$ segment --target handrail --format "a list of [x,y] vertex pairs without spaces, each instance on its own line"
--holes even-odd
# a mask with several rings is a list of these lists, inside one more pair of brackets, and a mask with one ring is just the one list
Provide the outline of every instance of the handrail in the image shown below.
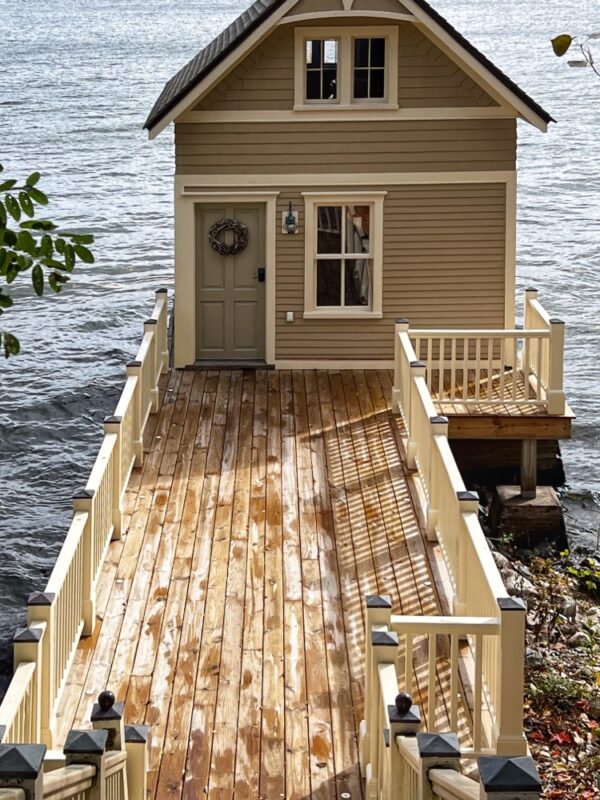
[[92,765],[74,764],[44,774],[43,783],[43,800],[62,800],[62,798],[76,798],[80,796],[92,787],[96,773],[96,767]]
[[480,800],[480,784],[468,777],[456,771],[446,769],[434,768],[428,771],[428,778],[431,783],[434,794],[440,800]]
[[120,537],[122,501],[132,467],[141,464],[143,453],[143,434],[149,413],[158,410],[158,380],[168,367],[167,330],[168,307],[166,290],[158,290],[151,318],[145,322],[143,339],[133,371],[128,366],[128,375],[114,415],[105,421],[105,435],[85,488],[75,495],[72,521],[44,591],[31,594],[28,604],[29,635],[15,640],[15,673],[0,708],[0,724],[6,725],[3,742],[36,743],[40,738],[48,747],[53,748],[57,712],[63,687],[81,636],[91,635],[95,629],[96,584],[111,541]]

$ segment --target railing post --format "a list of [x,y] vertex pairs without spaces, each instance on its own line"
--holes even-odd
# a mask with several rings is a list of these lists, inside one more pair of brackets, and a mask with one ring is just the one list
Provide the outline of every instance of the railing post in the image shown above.
[[95,767],[96,771],[91,788],[86,796],[86,800],[105,800],[105,769],[106,749],[108,737],[108,732],[104,730],[72,730],[68,733],[64,748],[66,766],[77,765],[91,765]]
[[42,686],[41,677],[43,660],[42,659],[43,639],[46,629],[46,624],[42,622],[34,622],[30,626],[18,629],[13,638],[13,649],[14,669],[16,670],[20,663],[35,662],[35,670],[33,680],[33,690],[32,711],[33,719],[29,720],[32,730],[32,738],[31,743],[37,743],[41,741],[41,708]]
[[142,406],[143,404],[142,391],[141,362],[136,360],[129,362],[126,366],[126,375],[138,378],[132,400],[133,408],[133,420],[132,429],[133,449],[136,467],[141,466],[143,458]]
[[106,730],[108,734],[106,749],[109,751],[121,751],[125,749],[125,743],[123,718],[124,702],[116,703],[114,693],[108,690],[103,690],[98,696],[97,701],[93,706],[91,717],[92,726],[94,730]]
[[54,695],[56,660],[56,642],[54,593],[46,592],[35,592],[29,595],[27,602],[27,614],[29,627],[33,627],[37,623],[45,623],[45,630],[41,642],[40,681],[41,685],[40,704],[40,739],[49,749],[53,749],[54,739]]
[[144,323],[144,334],[148,333],[152,334],[152,346],[148,352],[151,362],[151,368],[152,384],[150,389],[151,411],[155,414],[159,409],[159,400],[158,379],[157,377],[160,373],[157,367],[160,357],[158,337],[158,327],[157,320],[153,318],[149,318]]
[[120,540],[122,531],[122,431],[121,427],[122,419],[120,416],[109,416],[104,419],[104,430],[106,434],[116,434],[117,437],[113,453],[113,485],[112,489],[113,501],[112,515],[113,531],[112,540]]
[[365,716],[360,725],[360,762],[363,776],[366,772],[366,768],[371,758],[371,745],[372,737],[378,734],[369,727],[371,707],[375,705],[373,680],[378,679],[377,673],[374,676],[371,631],[374,625],[390,625],[392,604],[390,596],[367,595],[366,599],[365,674],[364,710]]
[[164,299],[164,304],[161,310],[157,328],[158,338],[157,352],[159,354],[161,366],[161,375],[168,371],[169,358],[168,347],[168,290],[165,288],[159,288],[155,293],[155,299],[157,303]]
[[0,744],[0,789],[11,788],[24,790],[25,800],[43,800],[44,795],[43,778],[43,761],[47,749],[45,745],[37,744]]
[[[426,525],[428,541],[437,541],[436,530],[439,515],[438,500],[439,488],[438,484],[439,476],[436,468],[437,460],[432,453],[430,457],[429,496]],[[435,447],[435,437],[440,436],[448,437],[448,427],[449,421],[447,417],[443,416],[436,416],[430,418],[432,437],[434,438],[433,447]]]
[[456,521],[459,527],[458,544],[458,572],[456,582],[456,594],[454,601],[453,613],[457,616],[465,615],[467,612],[467,583],[469,579],[467,567],[467,546],[464,535],[460,534],[461,522],[461,516],[465,513],[473,513],[478,514],[479,508],[479,497],[476,492],[468,491],[457,491],[458,511],[458,520]]
[[499,681],[500,685],[500,699],[497,711],[498,725],[498,737],[496,743],[496,753],[505,756],[519,756],[527,754],[527,742],[523,732],[524,659],[525,643],[526,608],[521,598],[504,597],[497,599],[501,619]]
[[558,319],[550,319],[549,359],[549,370],[547,394],[547,410],[549,414],[560,415],[565,414],[565,401],[563,381],[564,377],[564,352],[565,326],[564,322]]
[[446,733],[417,733],[417,741],[421,765],[420,785],[421,789],[420,794],[422,800],[435,800],[428,774],[431,769],[447,769],[459,772],[461,752],[457,734],[452,732]]
[[143,725],[125,726],[125,746],[127,754],[127,764],[126,768],[129,800],[146,800],[147,786],[148,756],[148,727]]
[[82,585],[83,589],[82,607],[83,613],[83,625],[82,636],[92,636],[95,627],[96,615],[96,600],[95,595],[93,557],[94,546],[93,542],[94,530],[94,501],[95,491],[84,488],[78,491],[73,497],[73,507],[75,512],[84,512],[88,514],[83,534],[83,551],[82,555],[83,565]]
[[541,796],[542,786],[534,760],[529,756],[510,758],[505,758],[498,756],[481,756],[477,761],[480,777],[480,800],[503,800],[508,797],[512,800],[534,800]]
[[380,692],[379,664],[396,664],[398,652],[398,637],[396,633],[389,630],[389,623],[379,625],[375,624],[367,634],[371,647],[371,671],[370,678],[371,682],[370,701],[369,707],[365,709],[365,715],[368,721],[368,730],[370,734],[370,756],[365,775],[366,779],[365,794],[366,800],[374,800],[378,798],[383,787],[379,786],[379,777],[381,773],[382,759],[386,756],[383,739],[383,728],[380,724],[382,699]]
[[400,341],[400,334],[409,331],[409,321],[405,319],[396,319],[394,325],[394,384],[392,390],[392,413],[400,413],[401,384],[402,362],[402,349]]
[[530,302],[538,298],[538,290],[534,288],[527,288],[524,293],[524,319],[523,326],[524,330],[531,329],[532,327]]
[[397,742],[397,736],[410,737],[415,737],[421,725],[421,720],[419,707],[413,703],[410,695],[405,692],[400,692],[395,699],[395,706],[388,706],[388,717],[390,725],[389,735],[391,754],[390,784],[393,788],[401,786],[403,765]]
[[415,383],[415,379],[426,376],[426,366],[424,362],[418,361],[414,361],[410,363],[411,375],[410,374],[409,404],[409,410],[407,454],[407,466],[411,469],[417,469],[416,457],[417,445],[413,438],[414,428],[414,422],[413,405],[416,400]]

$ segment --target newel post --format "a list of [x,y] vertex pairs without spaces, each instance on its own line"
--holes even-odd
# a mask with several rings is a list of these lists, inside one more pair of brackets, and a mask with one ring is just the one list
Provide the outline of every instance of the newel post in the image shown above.
[[[427,536],[429,541],[437,541],[436,530],[440,510],[438,506],[439,494],[439,472],[436,467],[438,460],[433,453],[430,457],[429,494],[426,525],[427,529]],[[435,437],[442,436],[448,437],[448,429],[449,421],[447,416],[436,416],[430,418],[431,430],[435,445]]]
[[371,741],[377,734],[370,725],[370,714],[372,707],[376,707],[377,690],[372,681],[378,680],[377,672],[373,668],[373,656],[371,634],[373,626],[390,626],[392,602],[390,596],[367,595],[366,599],[365,674],[364,710],[365,716],[360,725],[360,762],[363,776],[366,772],[366,768],[371,759]]
[[550,319],[549,368],[547,396],[547,409],[549,414],[563,415],[565,411],[565,401],[563,381],[564,377],[564,352],[565,326],[564,322],[558,319]]
[[144,725],[125,726],[125,746],[127,753],[127,764],[126,768],[129,800],[146,800],[148,761],[148,727]]
[[33,743],[40,743],[42,733],[41,724],[42,678],[42,668],[43,660],[42,656],[43,644],[43,638],[47,627],[45,622],[33,622],[30,626],[18,628],[13,638],[13,648],[14,670],[22,663],[35,663],[34,688],[31,711],[33,718],[30,722],[33,732]]
[[29,628],[46,626],[40,641],[41,649],[38,653],[40,669],[40,698],[39,702],[40,714],[40,740],[52,750],[54,739],[54,703],[53,688],[55,684],[56,652],[55,594],[48,592],[35,592],[29,595],[27,602],[27,615]]
[[43,800],[44,795],[43,778],[43,761],[47,749],[45,745],[35,744],[0,744],[0,789],[22,789],[26,800]]
[[108,735],[106,746],[107,751],[121,751],[125,749],[125,741],[123,715],[124,709],[124,702],[115,702],[115,695],[110,690],[103,690],[98,696],[97,701],[93,706],[91,717],[92,726],[94,730],[103,730],[107,731]]
[[161,369],[161,374],[167,373],[169,364],[168,341],[168,290],[165,288],[159,288],[155,293],[155,298],[156,304],[164,299],[164,304],[160,312],[157,331],[158,335],[158,340],[157,351],[160,357]]
[[421,767],[420,785],[421,789],[421,800],[435,800],[429,778],[429,770],[434,769],[445,769],[460,772],[460,764],[461,752],[457,734],[453,732],[446,733],[418,733],[417,738]]
[[530,303],[538,298],[538,290],[534,288],[527,288],[524,293],[524,322],[523,326],[525,330],[532,328],[531,312]]
[[405,319],[396,319],[394,325],[394,384],[392,390],[392,409],[393,413],[400,413],[400,402],[402,398],[402,394],[401,390],[402,384],[402,348],[400,338],[401,333],[409,332],[409,321]]
[[94,555],[93,539],[94,535],[94,503],[95,491],[82,487],[73,497],[74,513],[85,512],[87,517],[83,535],[83,565],[82,588],[83,592],[82,603],[83,623],[82,636],[92,636],[95,626],[96,616],[95,579],[93,559]]
[[395,664],[398,656],[398,637],[395,631],[389,631],[389,624],[375,625],[366,635],[370,642],[371,655],[370,659],[371,665],[370,683],[371,689],[369,707],[365,709],[370,740],[370,756],[365,775],[365,797],[369,800],[376,800],[380,795],[384,787],[380,785],[383,763],[386,754],[381,708],[383,699],[380,692],[379,664]]
[[469,491],[457,491],[458,511],[458,518],[456,522],[458,526],[457,534],[458,540],[458,573],[456,577],[456,594],[454,600],[453,614],[457,616],[465,615],[467,612],[467,587],[469,579],[467,561],[467,544],[465,535],[462,529],[462,515],[466,513],[473,513],[478,514],[479,508],[479,497],[477,492]]
[[415,388],[415,380],[418,378],[425,378],[426,374],[426,367],[425,363],[417,360],[410,363],[410,368],[411,372],[410,377],[409,400],[408,434],[407,455],[407,466],[413,470],[417,468],[416,458],[417,444],[414,438],[414,420],[416,416],[414,412],[414,405],[418,402],[417,395]]
[[480,800],[537,800],[541,797],[542,786],[534,760],[529,756],[509,758],[497,756],[481,756],[477,761],[480,777]]
[[72,730],[68,733],[64,748],[66,766],[77,765],[91,765],[95,767],[96,771],[91,788],[86,796],[90,800],[105,800],[105,789],[106,779],[105,770],[106,766],[105,762],[108,736],[108,732],[104,730]]
[[158,319],[150,318],[144,322],[144,334],[148,333],[152,334],[152,344],[148,352],[151,362],[151,366],[150,373],[152,377],[150,390],[151,409],[152,413],[156,413],[159,409],[159,400],[158,377],[162,370],[156,369],[160,359],[160,354],[158,336]]
[[142,380],[141,371],[142,363],[138,360],[134,360],[127,363],[126,368],[126,373],[127,377],[133,377],[137,378],[136,385],[132,400],[133,410],[132,441],[136,467],[141,466],[143,460],[142,417],[143,400],[142,395]]
[[112,517],[113,529],[112,540],[117,540],[121,538],[122,526],[122,437],[121,430],[122,417],[118,416],[109,416],[104,418],[104,430],[106,434],[116,434],[117,437],[114,450],[113,469],[113,481],[112,494],[113,500]]
[[497,712],[498,720],[498,736],[496,744],[497,755],[512,756],[519,756],[527,754],[527,743],[523,731],[524,660],[525,644],[526,610],[525,603],[519,598],[506,597],[497,599],[501,620],[500,645],[500,698]]

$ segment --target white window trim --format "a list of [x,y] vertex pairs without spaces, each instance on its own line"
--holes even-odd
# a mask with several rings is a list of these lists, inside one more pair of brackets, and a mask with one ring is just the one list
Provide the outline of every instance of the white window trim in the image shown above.
[[[311,319],[381,319],[383,315],[382,306],[383,262],[383,204],[387,191],[371,192],[347,192],[324,192],[302,193],[305,203],[305,261],[304,318]],[[370,245],[372,253],[372,293],[371,308],[367,310],[360,306],[346,306],[338,308],[320,307],[316,306],[316,275],[315,262],[317,219],[317,205],[355,205],[359,203],[372,206],[373,212],[370,224]]]
[[[298,26],[295,30],[295,88],[294,111],[323,111],[324,106],[333,108],[371,111],[375,109],[398,110],[398,26],[342,27],[337,28],[327,27],[314,28]],[[386,39],[385,82],[385,100],[359,99],[353,100],[353,76],[354,72],[353,39],[358,38],[382,37]],[[338,41],[338,86],[337,99],[330,101],[324,100],[306,101],[306,76],[305,63],[306,41],[312,39],[334,39]]]

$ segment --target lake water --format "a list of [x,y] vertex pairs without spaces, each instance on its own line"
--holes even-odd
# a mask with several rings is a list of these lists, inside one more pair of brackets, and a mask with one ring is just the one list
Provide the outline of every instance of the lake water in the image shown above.
[[[24,355],[0,366],[0,671],[7,675],[11,656],[10,639],[15,625],[24,619],[26,594],[44,586],[68,526],[73,493],[86,479],[101,440],[103,417],[112,411],[123,383],[124,363],[134,355],[157,286],[172,286],[173,208],[172,204],[173,138],[169,129],[149,143],[141,125],[164,82],[247,5],[243,0],[96,0],[0,0],[1,84],[0,93],[0,158],[8,175],[22,178],[35,169],[44,172],[42,186],[51,194],[51,216],[66,225],[76,225],[96,234],[97,264],[79,268],[63,295],[36,300],[26,290],[3,322],[22,338]],[[536,285],[547,308],[567,322],[566,377],[567,397],[578,415],[573,440],[562,447],[566,470],[574,498],[568,502],[569,524],[582,541],[593,542],[600,515],[590,492],[600,492],[599,373],[600,319],[600,79],[585,70],[570,69],[552,54],[548,40],[557,33],[600,31],[600,8],[596,0],[503,0],[500,14],[478,0],[436,0],[436,8],[559,120],[547,136],[520,122],[519,185],[518,289]]]

